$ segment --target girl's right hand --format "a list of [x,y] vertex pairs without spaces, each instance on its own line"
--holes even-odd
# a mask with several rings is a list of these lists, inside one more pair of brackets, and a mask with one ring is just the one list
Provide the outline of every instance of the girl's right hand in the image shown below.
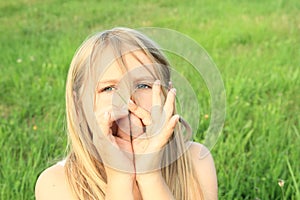
[[99,114],[96,116],[98,124],[100,127],[101,133],[93,135],[93,143],[98,153],[101,157],[102,161],[107,172],[117,173],[117,172],[121,173],[134,174],[135,170],[133,162],[133,154],[130,141],[123,140],[123,139],[112,134],[112,128],[113,120],[110,112],[106,111],[106,112]]

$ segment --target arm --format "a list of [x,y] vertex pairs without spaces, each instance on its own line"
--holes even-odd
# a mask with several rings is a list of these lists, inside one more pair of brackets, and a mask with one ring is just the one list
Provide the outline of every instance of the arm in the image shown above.
[[[167,143],[174,131],[175,127],[179,120],[179,115],[174,115],[174,105],[176,93],[175,87],[169,90],[164,104],[162,104],[161,97],[161,85],[160,81],[156,80],[153,85],[152,90],[152,107],[150,111],[145,110],[137,105],[133,102],[129,102],[129,110],[144,122],[146,126],[146,132],[144,136],[140,136],[133,140],[134,153],[139,156],[135,157],[135,164],[137,176],[136,177],[137,182],[143,200],[163,200],[167,199],[169,200],[174,199],[174,197],[165,181],[160,171],[160,167],[162,156],[162,149]],[[148,138],[144,140],[145,135]]]
[[207,200],[217,200],[218,198],[218,192],[217,177],[214,162],[209,150],[204,146],[198,143],[193,142],[191,145],[189,150],[191,155],[192,161],[194,167],[196,172],[196,176],[199,182],[205,198]]
[[105,199],[108,200],[113,200],[124,199],[133,200],[134,198],[134,193],[133,189],[134,177],[132,174],[122,173],[110,168],[106,168],[107,178],[107,186]]
[[161,174],[161,170],[150,173],[137,175],[137,180],[140,191],[143,197],[143,200],[153,200],[151,199],[159,200],[163,200],[167,199],[169,200],[174,199],[174,198],[165,181]]

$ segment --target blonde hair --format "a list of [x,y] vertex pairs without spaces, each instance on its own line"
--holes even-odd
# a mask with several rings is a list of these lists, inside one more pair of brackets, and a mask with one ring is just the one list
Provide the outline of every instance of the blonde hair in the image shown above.
[[[170,74],[169,63],[156,44],[145,36],[137,31],[126,28],[115,28],[94,35],[86,40],[77,51],[71,63],[68,75],[66,87],[66,106],[69,144],[69,153],[66,159],[65,169],[69,185],[74,195],[78,199],[105,199],[107,178],[103,164],[101,161],[101,152],[96,152],[95,148],[92,141],[92,133],[84,107],[85,103],[82,97],[86,91],[94,89],[87,87],[89,81],[95,88],[99,74],[100,74],[106,59],[102,55],[105,49],[110,48],[110,56],[116,58],[121,58],[128,49],[133,50],[142,50],[152,62],[165,66],[157,69],[156,76],[163,82],[162,84],[167,85],[170,80]],[[162,174],[173,195],[177,199],[183,200],[194,199],[199,196],[199,200],[204,198],[199,184],[196,177],[196,173],[194,168],[186,145],[188,141],[188,134],[184,135],[180,126],[177,126],[171,139],[173,141],[164,151],[164,160],[162,166]],[[185,126],[186,132],[191,132],[187,123],[182,118],[181,123]],[[175,154],[177,160],[172,160]],[[123,61],[122,65],[127,66]],[[163,94],[166,95],[166,90]]]

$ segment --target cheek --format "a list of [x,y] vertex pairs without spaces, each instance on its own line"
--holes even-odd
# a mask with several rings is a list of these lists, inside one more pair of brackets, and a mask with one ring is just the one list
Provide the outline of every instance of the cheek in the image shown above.
[[97,94],[95,100],[95,112],[98,113],[105,113],[103,112],[110,110],[112,106],[111,107],[112,103],[112,99],[111,95],[107,95]]
[[146,90],[148,91],[144,91],[136,92],[134,95],[134,99],[137,105],[138,105],[144,109],[150,112],[151,111],[152,103],[152,90]]

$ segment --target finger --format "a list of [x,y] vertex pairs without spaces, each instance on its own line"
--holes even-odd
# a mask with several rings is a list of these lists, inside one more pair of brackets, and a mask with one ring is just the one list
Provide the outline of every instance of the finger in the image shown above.
[[107,112],[103,112],[105,113],[99,116],[98,114],[97,119],[98,123],[102,132],[101,133],[105,136],[107,136],[111,134],[111,129],[112,123],[111,116],[110,112],[106,111]]
[[158,119],[160,118],[161,110],[161,96],[160,98],[161,90],[161,84],[160,80],[156,80],[153,85],[152,90],[152,105],[151,112],[152,120],[154,119]]
[[169,81],[168,87],[168,91],[169,90],[173,88],[173,85],[171,81]]
[[161,100],[160,96],[161,90],[161,84],[160,80],[156,80],[153,85],[152,90],[152,105],[155,106],[161,106]]
[[146,110],[137,105],[131,100],[129,100],[128,105],[128,107],[129,111],[130,111],[135,115],[142,120],[143,124],[146,126],[150,125],[152,122],[150,113]]
[[165,113],[166,119],[167,120],[169,120],[172,115],[173,115],[175,103],[176,91],[176,90],[177,89],[174,88],[170,89],[170,90],[167,95],[166,101],[164,107],[164,109],[163,109]]
[[111,116],[110,112],[106,111],[107,112],[101,113],[102,114],[95,116],[97,117],[97,121],[100,129],[100,133],[94,134],[93,135],[93,142],[96,148],[103,148],[103,147],[107,150],[108,148],[112,146],[117,147],[116,141],[115,140],[112,134],[111,126],[112,126]]
[[172,116],[168,123],[167,123],[165,128],[163,132],[164,133],[160,135],[160,137],[164,137],[162,139],[163,142],[164,140],[164,144],[166,143],[173,133],[176,126],[179,120],[180,116],[176,114],[177,115]]

